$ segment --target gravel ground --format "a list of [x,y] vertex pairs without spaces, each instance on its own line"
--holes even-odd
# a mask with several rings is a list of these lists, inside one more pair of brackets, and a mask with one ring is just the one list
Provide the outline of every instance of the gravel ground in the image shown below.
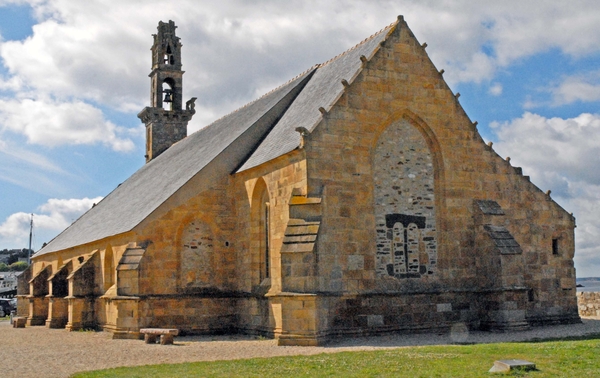
[[340,340],[321,347],[278,347],[275,340],[259,340],[243,336],[193,337],[176,337],[174,346],[149,345],[140,340],[112,340],[109,333],[101,332],[71,332],[43,327],[13,328],[8,321],[0,321],[0,374],[4,377],[67,377],[76,372],[116,367],[166,363],[239,359],[259,357],[298,355],[307,355],[345,351],[368,350],[423,345],[435,345],[450,344],[454,342],[483,343],[516,341],[600,334],[600,318],[585,318],[581,324],[533,328],[527,331],[500,333],[478,332],[469,332],[458,325],[448,334],[432,334],[394,335]]

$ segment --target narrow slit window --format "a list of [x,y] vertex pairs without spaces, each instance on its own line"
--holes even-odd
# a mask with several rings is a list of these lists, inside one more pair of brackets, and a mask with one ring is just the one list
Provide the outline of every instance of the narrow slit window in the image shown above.
[[270,229],[270,224],[269,203],[265,203],[264,226],[264,238],[265,238],[264,242],[265,248],[264,253],[264,257],[265,273],[264,271],[265,278],[270,278],[270,263],[269,265],[270,260],[269,251],[270,247],[269,243]]
[[554,255],[558,255],[559,253],[559,240],[557,239],[552,239],[552,254]]

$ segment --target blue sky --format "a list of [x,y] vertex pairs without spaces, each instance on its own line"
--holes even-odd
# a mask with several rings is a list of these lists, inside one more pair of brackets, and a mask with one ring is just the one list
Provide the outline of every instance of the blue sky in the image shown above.
[[497,152],[523,170],[542,191],[552,190],[552,198],[577,217],[575,264],[579,276],[600,276],[600,39],[600,8],[595,1],[556,2],[536,1],[339,1],[183,1],[173,2],[155,1],[133,2],[46,0],[0,0],[0,248],[22,248],[27,247],[29,214],[34,213],[35,230],[33,248],[38,249],[144,164],[143,127],[136,115],[149,101],[150,48],[158,21],[175,20],[183,44],[184,98],[198,97],[195,117],[188,127],[191,133],[281,84],[316,63],[324,62],[394,21],[402,13],[420,42],[428,42],[427,52],[454,91],[461,93],[460,101],[486,141],[492,141]]

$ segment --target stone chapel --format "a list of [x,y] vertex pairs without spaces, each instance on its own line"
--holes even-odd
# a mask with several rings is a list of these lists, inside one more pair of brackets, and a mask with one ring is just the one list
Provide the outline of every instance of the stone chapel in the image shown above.
[[34,255],[32,266],[20,279],[18,314],[27,317],[27,324],[69,329],[100,328],[119,338],[137,338],[141,327],[176,327],[185,333],[245,333],[277,338],[280,345],[316,345],[333,338],[399,332],[442,331],[461,323],[470,329],[516,330],[538,325],[578,322],[573,256],[575,218],[534,185],[522,171],[494,152],[491,144],[486,144],[428,55],[400,15],[396,21],[339,56],[315,66],[254,101],[188,136],[187,123],[194,116],[194,98],[183,104],[181,46],[173,21],[159,23],[152,48],[151,103],[137,115],[146,126],[146,164]]

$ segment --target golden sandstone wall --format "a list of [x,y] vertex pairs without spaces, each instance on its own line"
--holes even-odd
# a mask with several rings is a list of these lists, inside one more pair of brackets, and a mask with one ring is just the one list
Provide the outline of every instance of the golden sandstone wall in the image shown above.
[[[35,314],[39,325],[54,317],[70,318],[67,328],[73,329],[99,326],[114,333],[116,337],[136,337],[140,327],[176,327],[186,332],[224,332],[238,329],[272,335],[281,327],[281,306],[271,306],[265,294],[281,292],[281,268],[279,252],[288,220],[288,204],[294,189],[306,194],[306,164],[301,151],[278,159],[267,168],[257,168],[236,176],[227,176],[215,182],[211,189],[195,195],[189,201],[145,222],[135,231],[64,251],[41,256],[33,264],[33,274],[42,286],[29,300],[36,303],[29,310],[30,314]],[[67,276],[85,266],[92,268],[92,282],[85,285],[71,277],[70,293],[74,294],[71,305],[57,313],[59,306],[55,306],[54,316],[48,308],[51,298],[46,297],[52,290],[45,281],[63,265],[63,261],[69,262]],[[267,274],[264,260],[261,229],[260,211],[261,201],[268,203],[270,214],[269,226],[271,255]],[[123,254],[132,250],[139,250],[138,266],[124,271],[119,263],[131,263]],[[83,286],[92,291],[77,295]],[[93,293],[95,297],[86,302],[87,298]]]
[[[139,297],[139,327],[176,327],[188,332],[211,332],[226,331],[239,328],[273,335],[280,314],[274,313],[265,294],[281,292],[280,257],[279,253],[288,219],[288,203],[294,188],[306,192],[306,164],[301,154],[292,154],[276,161],[266,170],[257,169],[235,176],[225,177],[210,189],[197,195],[183,205],[171,209],[164,215],[150,222],[137,236],[137,244],[146,248],[139,269],[139,293],[127,293]],[[261,202],[269,203],[270,259],[267,275],[264,261],[261,228]]]
[[116,273],[115,268],[120,258],[134,236],[132,232],[51,254],[44,255],[35,259],[31,268],[31,280],[28,284],[30,290],[24,290],[25,294],[19,295],[20,306],[25,303],[29,306],[26,314],[19,314],[27,316],[29,325],[45,325],[52,328],[66,328],[70,329],[93,328],[100,324],[105,324],[109,322],[105,314],[111,310],[101,305],[100,297],[115,283]]
[[[338,329],[342,332],[441,325],[454,321],[478,322],[489,311],[497,311],[489,323],[523,323],[526,317],[531,323],[547,321],[576,321],[573,231],[574,219],[485,144],[434,66],[405,24],[401,23],[350,86],[312,134],[305,138],[308,167],[308,194],[323,192],[323,220],[319,237],[319,291],[342,294],[338,299],[328,298],[330,311],[321,321],[322,329]],[[520,268],[524,280],[503,295],[492,293],[503,286],[499,282],[488,288],[480,269],[481,250],[475,245],[476,235],[482,231],[474,221],[474,199],[495,200],[506,213],[499,221],[523,248],[521,265],[506,260],[503,276],[517,275]],[[415,230],[414,222],[410,242],[421,239],[420,247],[408,245],[408,258],[417,257],[413,267],[390,263],[391,245],[403,242],[392,226],[393,242],[386,247],[378,237],[385,229],[383,216],[386,211],[425,216],[422,230]],[[384,142],[388,135],[398,135],[398,127],[415,129],[408,138],[401,137],[398,149],[378,149],[378,143]],[[410,178],[422,180],[420,184],[402,183],[393,175],[391,160]],[[391,298],[389,294],[403,292],[411,296]],[[405,163],[409,154],[414,154],[411,168]],[[560,247],[553,253],[553,238]],[[414,160],[418,155],[423,160],[417,164]],[[482,296],[477,290],[490,292]]]

